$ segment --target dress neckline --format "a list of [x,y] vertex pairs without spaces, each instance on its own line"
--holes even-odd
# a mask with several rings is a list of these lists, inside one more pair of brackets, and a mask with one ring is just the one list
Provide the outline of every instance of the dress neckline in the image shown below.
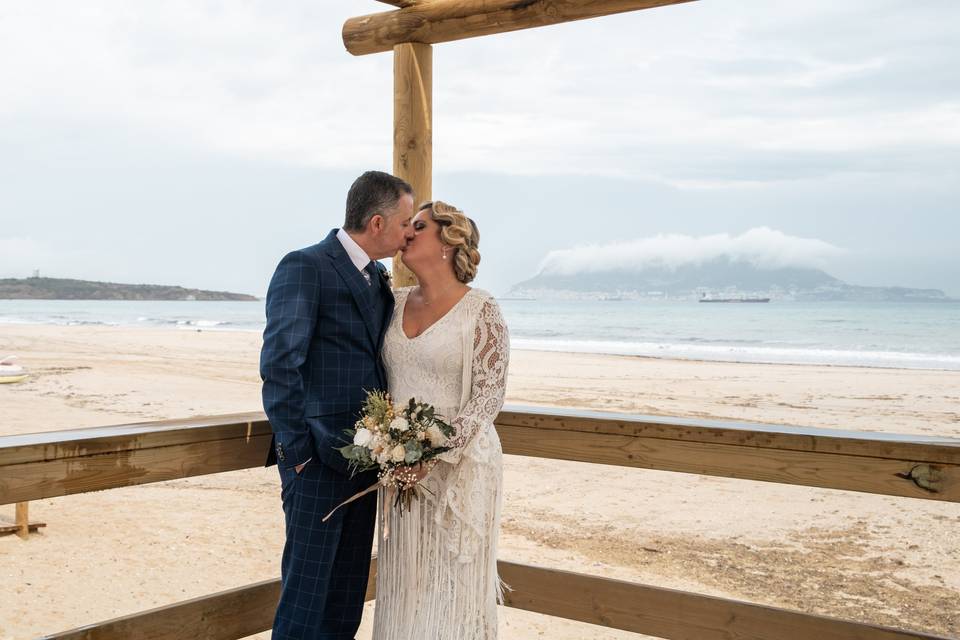
[[475,289],[469,287],[465,294],[457,302],[440,317],[415,336],[408,337],[403,327],[403,321],[407,302],[409,298],[410,291],[404,296],[399,314],[399,331],[405,340],[412,342],[424,336],[454,312]]

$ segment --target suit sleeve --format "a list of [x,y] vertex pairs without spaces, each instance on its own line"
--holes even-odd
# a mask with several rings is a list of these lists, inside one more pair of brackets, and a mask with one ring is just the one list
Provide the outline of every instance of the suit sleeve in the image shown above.
[[320,300],[320,273],[316,265],[300,252],[293,252],[285,257],[278,266],[269,285],[266,301],[266,324],[260,361],[260,374],[263,381],[262,395],[264,409],[275,436],[278,454],[278,461],[281,466],[292,467],[305,462],[313,456],[312,436],[304,418],[305,408],[305,391],[301,367],[305,362],[315,328]]

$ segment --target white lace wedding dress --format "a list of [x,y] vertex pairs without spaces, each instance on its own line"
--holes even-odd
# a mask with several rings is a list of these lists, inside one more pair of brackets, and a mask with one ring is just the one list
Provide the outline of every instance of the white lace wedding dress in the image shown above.
[[502,488],[502,449],[492,422],[503,405],[509,353],[508,332],[497,304],[490,294],[473,288],[447,314],[415,338],[407,338],[402,329],[403,312],[410,288],[396,290],[396,309],[382,349],[394,402],[405,402],[411,397],[432,404],[457,428],[452,447],[424,480],[422,497],[414,501],[412,510],[400,514],[380,489],[378,512],[379,528],[374,640],[490,640],[497,637],[497,600],[501,590],[496,567]]

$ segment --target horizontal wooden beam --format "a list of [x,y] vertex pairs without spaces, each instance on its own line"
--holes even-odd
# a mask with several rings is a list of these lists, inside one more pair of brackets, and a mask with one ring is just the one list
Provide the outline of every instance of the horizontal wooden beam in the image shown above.
[[0,436],[0,467],[28,462],[35,462],[70,459],[93,455],[182,444],[193,444],[242,437],[250,437],[271,434],[271,429],[263,412],[246,412],[222,415],[83,428],[6,436]]
[[884,440],[867,433],[861,440],[846,432],[828,436],[827,430],[750,430],[747,425],[672,424],[637,419],[534,414],[523,412],[504,412],[497,419],[497,429],[505,453],[511,454],[688,473],[953,502],[960,502],[960,440],[939,439],[925,444],[907,435],[898,440]]
[[[679,472],[722,477],[872,493],[904,497],[960,502],[960,466],[931,466],[911,460],[893,460],[862,456],[817,453],[738,446],[563,431],[547,434],[542,429],[503,426],[498,429],[505,453],[539,457]],[[928,488],[920,484],[929,475],[938,480]]]
[[[587,412],[562,412],[550,409],[506,407],[496,420],[505,453],[520,455],[654,469],[947,501],[960,502],[960,439],[850,432],[768,425]],[[255,467],[264,464],[271,435],[270,428],[262,412],[206,418],[0,437],[0,505],[11,503]]]
[[271,437],[270,426],[262,413],[245,413],[208,418],[136,424],[0,437],[0,504],[12,503],[256,467],[265,463]]
[[[271,629],[280,591],[280,579],[272,579],[253,584],[181,602],[46,636],[42,640],[125,640],[133,638],[148,638],[152,640],[182,640],[197,638],[208,640],[235,640]],[[366,601],[375,599],[376,556],[371,561]]]
[[590,411],[573,411],[548,407],[511,406],[507,405],[496,418],[497,425],[521,426],[553,431],[572,431],[613,435],[623,435],[690,442],[737,445],[768,449],[856,455],[893,459],[918,459],[955,465],[960,464],[960,439],[941,436],[871,432],[746,422]]
[[410,42],[431,44],[538,27],[626,12],[688,2],[693,0],[430,0],[393,11],[352,18],[345,22],[342,33],[345,48],[353,55],[362,55],[392,50],[395,45]]
[[243,437],[98,454],[71,459],[29,463],[8,467],[0,467],[0,504],[25,501],[150,483],[263,466],[270,443],[270,435],[261,435],[248,438]]
[[[552,616],[669,639],[746,640],[948,640],[938,636],[877,626],[606,578],[510,562],[500,560],[499,573],[511,590],[506,592],[506,606]],[[279,580],[269,580],[248,586],[214,594],[48,636],[46,640],[125,640],[129,638],[148,638],[152,640],[181,640],[188,637],[209,640],[234,640],[270,629],[280,589]],[[370,570],[366,600],[375,598],[375,558]]]
[[117,640],[139,638],[154,640],[185,640],[189,638],[202,638],[206,640],[235,640],[271,629],[280,590],[280,579],[273,579],[105,621],[70,630],[43,636],[43,640]]
[[500,561],[499,570],[501,577],[512,589],[506,593],[506,606],[538,613],[661,638],[680,640],[727,640],[734,637],[740,640],[869,640],[946,639],[931,635],[855,622],[704,595],[571,572]]
[[[183,640],[197,638],[208,640],[236,640],[271,629],[276,607],[280,594],[280,579],[273,579],[200,597],[46,636],[41,640],[125,640],[133,638],[148,638],[152,640]],[[374,600],[377,562],[375,555],[371,560],[365,601]]]

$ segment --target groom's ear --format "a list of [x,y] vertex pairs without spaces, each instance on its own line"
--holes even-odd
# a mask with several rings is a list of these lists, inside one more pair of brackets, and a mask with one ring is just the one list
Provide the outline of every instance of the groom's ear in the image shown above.
[[377,233],[381,232],[383,229],[385,224],[385,220],[383,216],[379,214],[374,214],[376,215],[372,216],[368,224],[368,230]]

